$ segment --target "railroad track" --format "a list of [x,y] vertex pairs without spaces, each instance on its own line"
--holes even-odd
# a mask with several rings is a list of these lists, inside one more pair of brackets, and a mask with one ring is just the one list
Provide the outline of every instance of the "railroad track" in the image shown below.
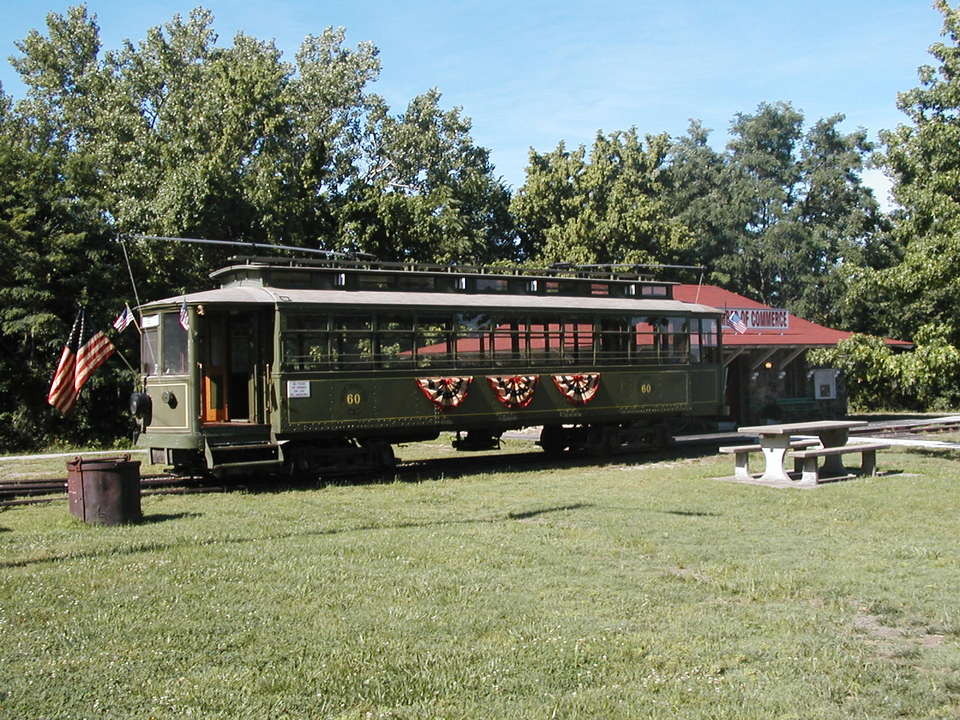
[[929,420],[905,421],[896,420],[871,423],[866,427],[851,430],[851,434],[872,435],[901,435],[906,436],[920,434],[960,431],[960,417],[949,417],[947,418],[933,418]]
[[[39,479],[9,480],[0,482],[0,507],[48,502],[65,499],[67,492],[67,478],[56,478],[54,479]],[[169,474],[153,474],[141,476],[141,495],[198,492],[212,492],[218,489],[210,479],[191,477],[182,477]],[[219,490],[224,491],[221,483]]]
[[[393,471],[387,472],[362,469],[325,474],[321,477],[301,480],[264,476],[251,476],[227,480],[200,476],[182,477],[170,474],[141,475],[141,495],[182,494],[270,490],[315,487],[334,484],[358,484],[396,479],[402,482],[415,482],[444,477],[448,478],[480,473],[491,470],[491,456],[463,456],[407,461],[399,460]],[[67,478],[9,481],[0,482],[0,507],[45,503],[67,500]],[[528,467],[540,464],[547,466],[572,463],[597,463],[597,458],[570,457],[558,460],[549,458],[540,450],[516,452],[495,456],[497,467]]]

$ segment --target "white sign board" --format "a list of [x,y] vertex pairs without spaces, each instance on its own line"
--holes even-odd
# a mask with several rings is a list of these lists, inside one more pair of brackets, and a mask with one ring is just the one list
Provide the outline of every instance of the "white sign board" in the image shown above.
[[838,372],[834,369],[818,369],[813,371],[814,392],[814,396],[816,400],[836,399],[837,395],[836,378]]
[[289,380],[287,383],[287,398],[310,398],[310,381],[306,380]]
[[725,312],[723,323],[727,327],[731,327],[730,315],[735,312],[739,314],[740,318],[746,326],[746,330],[787,330],[789,326],[789,312],[785,309],[761,308],[727,308]]

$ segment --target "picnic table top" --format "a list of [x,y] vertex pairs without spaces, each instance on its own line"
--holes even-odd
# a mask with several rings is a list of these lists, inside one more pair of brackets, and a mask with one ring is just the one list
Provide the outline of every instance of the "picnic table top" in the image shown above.
[[797,433],[809,433],[816,434],[822,431],[838,430],[866,426],[868,421],[836,420],[825,420],[823,421],[812,421],[741,427],[737,428],[739,433],[761,435],[781,435]]

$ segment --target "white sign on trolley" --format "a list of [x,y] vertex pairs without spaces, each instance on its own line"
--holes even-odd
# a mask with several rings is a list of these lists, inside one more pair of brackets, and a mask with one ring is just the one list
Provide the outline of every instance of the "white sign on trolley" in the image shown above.
[[310,381],[306,380],[288,380],[287,385],[287,398],[310,398]]
[[746,330],[789,330],[789,312],[785,309],[763,308],[726,308],[723,321],[726,327],[733,326],[730,318],[732,314],[737,313],[740,319],[746,326]]

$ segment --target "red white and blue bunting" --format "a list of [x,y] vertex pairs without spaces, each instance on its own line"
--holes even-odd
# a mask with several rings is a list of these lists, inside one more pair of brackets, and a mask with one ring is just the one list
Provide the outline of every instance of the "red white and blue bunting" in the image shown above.
[[568,401],[575,405],[583,405],[589,403],[596,395],[600,386],[600,373],[585,373],[570,375],[553,375],[552,378],[555,385]]
[[523,408],[528,406],[533,400],[537,376],[487,376],[487,381],[499,402],[507,408]]
[[461,404],[467,397],[472,377],[430,377],[426,378],[417,378],[416,383],[421,391],[437,408],[444,410],[455,408]]

